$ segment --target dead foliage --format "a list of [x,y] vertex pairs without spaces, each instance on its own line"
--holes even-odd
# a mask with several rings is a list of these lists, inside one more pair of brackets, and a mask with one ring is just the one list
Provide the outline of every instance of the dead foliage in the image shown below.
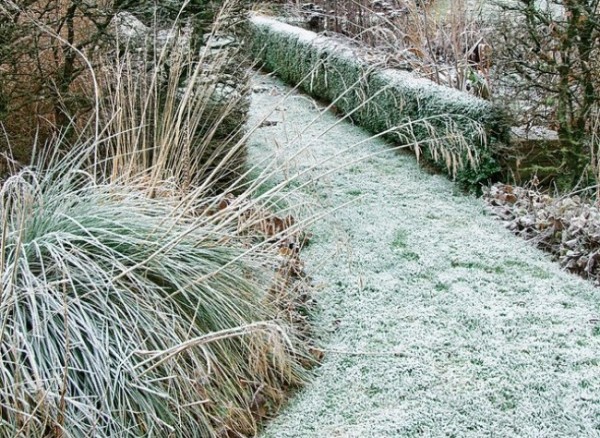
[[406,0],[354,0],[342,2],[333,0],[317,0],[299,4],[292,2],[298,9],[289,8],[299,16],[308,29],[318,32],[341,34],[360,42],[366,48],[377,51],[375,56],[389,67],[414,71],[438,83],[467,91],[486,99],[490,97],[489,73],[492,60],[492,51],[487,39],[488,30],[476,16],[470,12],[470,5],[464,0],[452,2],[452,7],[446,9],[442,2]]
[[600,284],[600,209],[597,203],[589,203],[577,195],[555,198],[538,190],[536,185],[527,188],[498,183],[487,190],[484,196],[490,210],[502,220],[508,229],[539,247],[549,252],[559,261],[561,266],[569,271],[593,280],[596,284]]
[[[305,231],[304,227],[291,215],[282,216],[274,213],[268,208],[257,205],[254,201],[226,193],[209,214],[223,218],[236,217],[236,235],[244,237],[248,249],[264,243],[264,250],[272,254],[272,266],[273,274],[272,283],[268,286],[266,298],[279,309],[278,318],[293,328],[298,339],[306,345],[309,356],[302,355],[297,358],[305,368],[312,368],[323,359],[323,353],[315,346],[313,329],[309,314],[315,309],[316,304],[310,277],[306,274],[301,256],[302,249],[310,243],[311,234]],[[252,413],[256,420],[263,420],[272,417],[286,400],[288,394],[258,394]]]

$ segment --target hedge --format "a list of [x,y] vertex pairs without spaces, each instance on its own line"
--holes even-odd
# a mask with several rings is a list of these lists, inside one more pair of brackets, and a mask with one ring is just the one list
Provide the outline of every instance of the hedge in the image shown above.
[[[427,79],[419,78],[407,71],[387,69],[365,61],[355,49],[342,42],[262,16],[253,16],[250,21],[250,47],[254,57],[264,68],[276,72],[284,81],[298,86],[313,97],[335,103],[339,111],[350,116],[353,122],[376,134],[384,133],[387,138],[397,143],[421,142],[425,147],[425,156],[459,180],[470,185],[476,185],[499,170],[495,157],[498,146],[509,140],[509,127],[506,115],[500,108],[487,101],[452,88],[438,85]],[[449,154],[458,158],[458,173],[445,165]],[[479,157],[477,165],[470,164],[466,156],[470,153]],[[456,141],[456,134],[449,140],[449,133],[461,133],[463,141],[460,145]]]

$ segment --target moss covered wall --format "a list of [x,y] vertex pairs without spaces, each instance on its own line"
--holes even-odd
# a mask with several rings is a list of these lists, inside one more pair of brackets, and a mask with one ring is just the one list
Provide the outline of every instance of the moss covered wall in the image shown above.
[[[266,17],[256,16],[251,19],[251,45],[254,56],[268,69],[274,71],[287,82],[298,86],[313,97],[333,102],[343,114],[350,114],[353,121],[374,133],[390,131],[386,136],[394,141],[404,143],[422,142],[425,156],[466,184],[475,185],[498,170],[494,156],[495,145],[508,139],[509,128],[504,113],[489,102],[448,87],[440,86],[428,80],[416,77],[408,72],[381,68],[369,65],[349,46],[306,30],[291,26]],[[474,169],[467,158],[468,153],[478,156],[479,163]],[[455,175],[448,162],[453,156],[459,170]],[[456,141],[456,133],[462,134],[462,141]]]

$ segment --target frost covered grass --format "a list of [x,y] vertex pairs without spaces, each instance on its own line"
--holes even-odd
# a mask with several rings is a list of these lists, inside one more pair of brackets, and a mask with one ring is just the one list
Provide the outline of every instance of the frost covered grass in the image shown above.
[[[268,119],[279,122],[257,130],[251,137],[249,155],[254,164],[270,153],[277,153],[281,161],[293,159],[299,171],[314,166],[298,180],[309,185],[302,195],[329,213],[313,225],[313,242],[305,252],[308,269],[317,284],[319,311],[313,316],[326,357],[314,380],[266,430],[263,437],[318,437],[491,436],[522,437],[551,436],[597,436],[600,429],[600,402],[598,301],[600,293],[590,284],[560,270],[547,256],[513,236],[486,213],[482,201],[461,194],[442,176],[424,174],[409,155],[393,153],[383,141],[374,140],[357,127],[342,123],[302,96],[293,94],[282,103],[281,98],[289,90],[279,82],[263,78],[264,93],[255,95],[251,112],[257,121],[276,108]],[[340,147],[358,145],[340,154]]]
[[[266,264],[274,262],[270,253],[248,249],[224,218],[206,211],[192,216],[182,209],[179,196],[147,197],[147,187],[96,182],[77,162],[68,160],[46,172],[25,171],[8,179],[2,189],[0,210],[3,226],[0,250],[2,289],[0,304],[0,436],[139,436],[165,436],[173,433],[188,436],[216,436],[230,429],[249,433],[257,427],[251,411],[258,409],[257,394],[276,403],[281,402],[285,389],[301,382],[305,373],[295,357],[302,352],[293,335],[278,318],[279,309],[267,298],[267,288],[274,281]],[[217,200],[205,199],[205,208]]]

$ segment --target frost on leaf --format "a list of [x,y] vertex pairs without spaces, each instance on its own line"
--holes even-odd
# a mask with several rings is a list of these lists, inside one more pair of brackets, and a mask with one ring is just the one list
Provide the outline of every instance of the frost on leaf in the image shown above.
[[489,188],[484,196],[490,210],[504,221],[506,227],[516,234],[532,242],[537,246],[548,251],[554,255],[565,269],[600,283],[600,211],[597,205],[585,202],[578,196],[555,198],[541,193],[536,189],[529,189],[498,183]]

